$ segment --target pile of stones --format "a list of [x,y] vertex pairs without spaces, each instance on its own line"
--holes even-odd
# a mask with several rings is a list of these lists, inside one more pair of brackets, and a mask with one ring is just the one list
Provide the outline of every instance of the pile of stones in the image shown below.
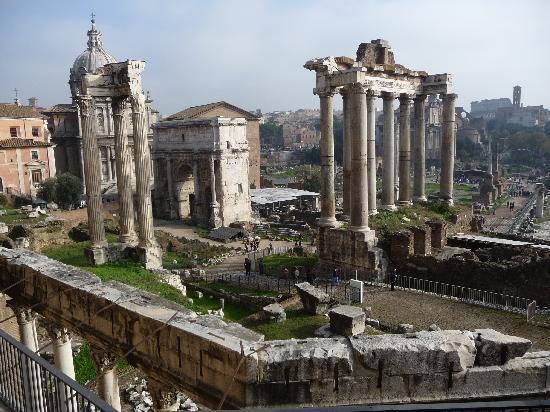
[[[130,384],[124,389],[123,393],[127,402],[131,405],[134,412],[154,412],[153,401],[151,396],[147,389],[147,382],[145,379],[141,379],[135,378],[135,384]],[[190,411],[194,412],[199,410],[198,406],[188,396],[178,391],[175,395],[176,403],[170,407],[170,410],[177,411]]]

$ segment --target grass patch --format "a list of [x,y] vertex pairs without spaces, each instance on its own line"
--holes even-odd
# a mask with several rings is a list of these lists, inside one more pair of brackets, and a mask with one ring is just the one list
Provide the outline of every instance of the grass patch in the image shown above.
[[323,315],[318,315],[314,316],[307,314],[303,309],[298,310],[288,310],[286,313],[287,317],[286,321],[277,323],[268,323],[264,321],[252,320],[244,323],[245,326],[259,333],[264,334],[266,340],[283,340],[295,338],[302,339],[312,337],[315,330],[329,322],[328,318]]
[[[77,355],[73,359],[75,370],[75,377],[76,381],[83,385],[90,381],[95,379],[97,374],[96,373],[95,365],[92,359],[91,352],[89,345],[86,341],[82,345]],[[117,369],[121,370],[127,367],[129,365],[125,359],[117,359]]]
[[17,209],[5,208],[6,214],[0,216],[0,222],[8,224],[31,224],[39,222],[45,219],[46,216],[41,214],[36,218],[28,218],[26,213],[20,213]]
[[[268,275],[282,276],[284,268],[286,268],[290,271],[292,271],[294,267],[299,267],[303,268],[315,266],[318,260],[317,255],[305,256],[295,256],[275,254],[264,257],[262,259],[264,266],[263,272]],[[305,271],[301,269],[301,276],[305,275]]]
[[242,286],[222,281],[210,282],[206,282],[201,282],[196,284],[202,287],[207,288],[218,291],[223,289],[225,292],[237,294],[245,294],[255,296],[265,296],[276,297],[282,293],[275,291],[269,291],[259,290],[251,288],[247,288],[245,283],[242,284]]
[[200,237],[204,238],[208,238],[210,235],[210,230],[205,228],[197,227],[194,230],[195,233]]

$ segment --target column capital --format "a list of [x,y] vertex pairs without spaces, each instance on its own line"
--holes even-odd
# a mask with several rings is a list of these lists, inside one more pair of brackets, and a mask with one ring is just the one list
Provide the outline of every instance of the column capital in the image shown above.
[[368,89],[366,95],[367,95],[367,99],[372,99],[376,98],[380,96],[380,93],[377,91],[372,89]]
[[37,313],[26,307],[18,304],[11,305],[15,313],[17,321],[17,323],[22,325],[25,324],[32,322],[36,319],[37,315]]
[[410,104],[410,102],[414,97],[414,95],[412,94],[405,93],[401,93],[398,98],[400,102],[400,104]]
[[414,102],[422,102],[422,103],[426,100],[427,96],[426,94],[416,94],[413,99]]
[[381,96],[383,100],[394,100],[396,96],[396,93],[390,92],[381,92]]
[[74,98],[74,100],[78,107],[80,112],[80,115],[84,117],[90,116],[91,114],[95,114],[95,102],[93,97],[89,95],[79,95]]
[[454,100],[456,99],[458,95],[454,93],[442,93],[441,92],[440,97],[443,101],[448,100]]
[[354,94],[365,94],[367,93],[367,89],[363,84],[359,83],[354,83],[348,87],[350,87],[350,92]]
[[328,88],[322,89],[318,89],[314,92],[321,98],[322,97],[333,97],[337,92],[335,88],[333,88],[328,87]]
[[338,92],[344,99],[348,97],[350,93],[350,91],[348,87],[346,86],[339,88]]
[[145,97],[143,93],[141,92],[136,92],[130,96],[130,99],[133,113],[141,113],[145,112],[146,107],[145,106]]
[[113,116],[124,116],[125,112],[129,106],[129,102],[128,98],[124,97],[115,97],[117,98],[113,98],[111,106],[113,111]]
[[49,324],[48,323],[45,327],[45,328],[51,340],[56,341],[63,343],[66,343],[70,341],[71,337],[70,333],[67,328]]
[[98,373],[103,373],[107,371],[115,368],[117,359],[115,355],[111,352],[102,349],[91,347],[90,350],[91,356],[96,366]]

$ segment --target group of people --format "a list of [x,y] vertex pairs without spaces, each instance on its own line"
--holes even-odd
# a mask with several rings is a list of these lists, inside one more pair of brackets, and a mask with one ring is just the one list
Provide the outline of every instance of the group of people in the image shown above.
[[511,212],[512,211],[513,211],[515,207],[515,202],[513,201],[507,201],[507,206]]

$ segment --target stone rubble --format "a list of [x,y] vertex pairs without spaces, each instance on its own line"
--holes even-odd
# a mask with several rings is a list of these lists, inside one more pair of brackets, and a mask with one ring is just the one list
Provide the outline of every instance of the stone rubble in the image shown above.
[[365,323],[366,315],[361,307],[344,305],[341,305],[334,308],[329,311],[330,325],[331,330],[337,335],[350,336],[355,336],[361,334],[365,331]]
[[[153,400],[150,393],[147,389],[147,380],[135,378],[135,384],[130,384],[123,390],[123,394],[127,402],[131,404],[133,412],[154,412],[155,410],[153,406]],[[199,410],[198,406],[187,396],[181,392],[177,392],[175,397],[177,402],[169,408],[171,410],[179,412],[184,411],[189,411],[194,412]]]
[[303,305],[305,311],[310,314],[315,315],[323,314],[327,312],[331,301],[330,296],[320,289],[316,288],[308,282],[302,282],[295,285]]
[[272,322],[282,322],[286,320],[286,313],[284,309],[281,304],[277,303],[273,303],[262,308],[262,311],[265,318],[266,319]]

